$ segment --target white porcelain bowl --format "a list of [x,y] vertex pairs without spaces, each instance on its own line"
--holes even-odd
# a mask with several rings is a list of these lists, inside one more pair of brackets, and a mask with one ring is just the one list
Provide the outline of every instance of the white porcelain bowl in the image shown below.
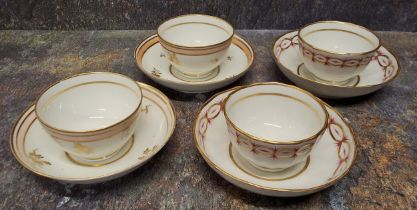
[[299,43],[299,47],[303,62],[309,71],[319,79],[329,82],[342,83],[353,77],[359,75],[369,63],[381,45],[380,40],[373,32],[366,28],[355,24],[345,22],[333,21],[320,21],[305,26],[298,31]]
[[74,76],[59,82],[48,89],[40,96],[36,103],[36,114],[40,122],[45,129],[64,150],[75,159],[80,162],[88,162],[103,161],[112,157],[125,145],[132,135],[134,130],[134,123],[139,115],[142,98],[142,94],[141,89],[135,81],[121,74],[100,72],[94,72]]
[[191,80],[208,77],[226,58],[226,54],[231,44],[234,33],[233,27],[226,21],[217,17],[197,14],[192,14],[177,17],[167,20],[159,26],[157,31],[159,40],[171,64],[180,75]]
[[234,91],[225,99],[224,110],[226,121],[231,138],[232,145],[240,154],[256,167],[262,170],[271,171],[280,171],[305,161],[309,155],[312,148],[327,126],[328,122],[328,114],[320,100],[309,93],[294,86],[278,83],[256,83],[256,84],[245,86]]

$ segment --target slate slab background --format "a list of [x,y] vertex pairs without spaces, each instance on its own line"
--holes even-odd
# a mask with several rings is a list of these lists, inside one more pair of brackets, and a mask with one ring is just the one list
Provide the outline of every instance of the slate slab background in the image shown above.
[[203,13],[221,17],[229,21],[238,29],[296,29],[305,24],[318,20],[338,20],[354,22],[368,27],[374,30],[393,31],[417,31],[417,0],[411,0],[272,0],[0,0],[0,29],[23,29],[28,30],[39,29],[62,30],[93,30],[116,29],[155,29],[164,20],[177,15],[192,13]]
[[[150,209],[251,209],[255,208],[274,209],[417,209],[417,33],[397,32],[378,32],[384,42],[398,57],[402,70],[396,80],[380,91],[363,97],[340,100],[325,100],[351,121],[359,143],[357,161],[348,175],[337,184],[327,189],[311,195],[295,198],[275,198],[253,194],[230,184],[214,172],[205,162],[195,147],[192,139],[191,132],[193,118],[200,105],[217,91],[201,94],[183,94],[156,84],[138,70],[133,57],[133,51],[138,43],[155,31],[132,31],[0,31],[0,209]],[[108,71],[122,73],[142,82],[155,86],[166,94],[172,101],[178,113],[177,127],[172,137],[164,148],[149,162],[141,168],[121,178],[100,184],[90,185],[66,185],[38,176],[23,168],[13,157],[9,148],[8,137],[11,127],[21,112],[35,101],[45,88],[59,80],[72,75],[89,71]],[[218,91],[239,85],[265,81],[277,81],[291,84],[279,70],[271,55],[271,48],[279,35],[286,31],[276,30],[239,30],[238,33],[253,45],[256,56],[253,67],[245,76],[235,83]]]

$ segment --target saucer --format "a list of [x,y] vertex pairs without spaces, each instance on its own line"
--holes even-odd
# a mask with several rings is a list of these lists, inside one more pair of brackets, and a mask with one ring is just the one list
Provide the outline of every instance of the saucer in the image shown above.
[[307,69],[303,62],[297,68],[297,75],[298,75],[306,79],[315,81],[328,85],[339,85],[347,87],[355,87],[359,84],[360,80],[360,76],[359,75],[349,79],[348,80],[341,83],[336,84],[330,81],[326,81],[317,77]]
[[36,116],[34,104],[31,106],[20,116],[12,130],[10,138],[10,147],[13,154],[20,164],[30,171],[41,176],[68,183],[87,184],[102,182],[117,178],[126,174],[134,170],[142,165],[152,158],[168,141],[174,130],[176,121],[174,108],[169,99],[162,92],[151,86],[139,82],[143,92],[143,101],[140,109],[141,113],[138,119],[136,129],[131,139],[126,146],[121,149],[123,155],[117,157],[110,163],[103,165],[88,165],[80,164],[65,153],[61,148],[46,132],[42,127]]
[[139,44],[135,51],[135,57],[137,65],[142,72],[156,82],[162,85],[176,90],[182,92],[193,93],[208,92],[228,85],[234,82],[241,77],[248,71],[252,64],[254,59],[254,53],[251,46],[247,42],[235,34],[228,52],[227,58],[218,68],[218,70],[213,71],[213,74],[209,75],[205,81],[185,81],[181,74],[176,73],[176,72],[170,64],[162,50],[162,48],[157,35],[156,34],[149,37]]
[[308,90],[319,96],[327,98],[344,98],[365,95],[378,90],[382,88],[395,79],[399,72],[400,69],[397,58],[383,46],[377,51],[377,55],[374,56],[369,64],[361,74],[355,78],[350,79],[347,83],[342,85],[338,84],[332,84],[325,81],[319,80],[302,65],[302,60],[299,54],[297,30],[281,35],[275,43],[273,49],[273,55],[276,63],[284,74],[284,75],[298,86]]
[[280,172],[272,172],[262,171],[254,167],[244,159],[231,147],[225,120],[223,113],[224,107],[224,100],[230,92],[236,89],[237,87],[225,91],[218,94],[209,99],[200,109],[196,116],[193,127],[193,135],[196,146],[200,153],[211,168],[224,178],[233,184],[239,187],[256,193],[270,196],[291,197],[304,195],[316,192],[326,188],[336,183],[346,175],[352,167],[356,157],[357,149],[357,145],[354,134],[351,127],[341,115],[334,109],[325,103],[325,107],[329,113],[329,126],[326,130],[323,136],[315,145],[307,161]]

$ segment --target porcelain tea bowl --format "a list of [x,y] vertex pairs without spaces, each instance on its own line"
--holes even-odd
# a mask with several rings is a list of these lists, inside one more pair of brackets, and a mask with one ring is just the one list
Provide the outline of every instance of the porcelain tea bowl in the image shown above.
[[128,151],[122,148],[129,147],[129,141],[134,131],[136,120],[139,116],[142,99],[142,93],[141,89],[135,81],[126,76],[114,73],[98,72],[91,73],[79,74],[61,81],[47,89],[38,99],[35,105],[35,109],[36,115],[43,127],[47,132],[62,148],[67,154],[75,162],[86,165],[102,164],[108,161],[112,161],[117,157],[123,156],[120,151]]
[[196,14],[180,16],[167,20],[158,27],[157,32],[160,43],[172,66],[172,72],[187,81],[205,80],[216,75],[220,69],[216,68],[226,59],[226,54],[231,44],[234,33],[233,27],[227,22],[220,18],[212,16]]
[[361,73],[369,63],[381,45],[379,37],[367,28],[352,23],[336,21],[320,21],[305,26],[298,31],[299,43],[299,48],[303,62],[308,70],[318,79],[324,82],[329,83],[342,84],[348,82],[351,78],[355,77]]
[[321,137],[327,127],[328,121],[328,114],[324,106],[320,100],[308,92],[294,86],[278,83],[256,83],[252,85],[245,86],[234,91],[225,99],[224,106],[224,113],[232,145],[240,155],[255,167],[261,170],[273,172],[277,171],[281,171],[306,161],[314,145]]

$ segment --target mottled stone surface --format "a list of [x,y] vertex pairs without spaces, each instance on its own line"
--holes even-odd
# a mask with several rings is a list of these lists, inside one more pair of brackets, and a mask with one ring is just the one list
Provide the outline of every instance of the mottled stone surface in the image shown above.
[[[69,32],[55,31],[1,31],[0,37],[0,135],[0,209],[17,209],[76,208],[80,209],[123,208],[209,209],[226,209],[235,208],[250,209],[254,207],[275,208],[356,209],[417,209],[417,203],[417,55],[417,33],[391,32],[379,32],[385,44],[390,46],[400,59],[402,70],[398,78],[385,88],[371,95],[350,99],[332,101],[326,100],[351,121],[359,142],[359,149],[357,161],[349,174],[336,185],[315,194],[296,198],[274,198],[257,195],[238,188],[226,181],[209,168],[194,146],[191,134],[193,116],[198,107],[215,92],[200,94],[184,94],[159,86],[138,71],[133,58],[133,51],[137,43],[154,32],[152,31],[73,31]],[[122,73],[142,82],[155,86],[167,94],[173,102],[178,114],[177,128],[169,142],[155,158],[141,168],[119,179],[100,184],[90,185],[66,185],[35,175],[22,167],[11,154],[8,143],[9,130],[21,112],[33,102],[43,89],[56,81],[71,75],[89,71],[109,71]],[[254,66],[245,76],[232,86],[264,81],[276,81],[290,83],[277,68],[271,56],[271,48],[276,38],[285,31],[257,30],[259,31],[237,31],[253,45],[256,55]]]
[[295,29],[307,23],[318,20],[341,20],[354,22],[369,27],[374,30],[395,31],[417,31],[417,0],[357,0],[353,1],[327,0],[203,0],[95,0],[91,1],[81,0],[0,0],[0,29],[24,29],[28,30],[39,29],[80,30],[127,29],[143,30],[148,29],[154,29],[165,19],[182,14],[197,13],[209,14],[221,17],[229,21],[238,29]]

